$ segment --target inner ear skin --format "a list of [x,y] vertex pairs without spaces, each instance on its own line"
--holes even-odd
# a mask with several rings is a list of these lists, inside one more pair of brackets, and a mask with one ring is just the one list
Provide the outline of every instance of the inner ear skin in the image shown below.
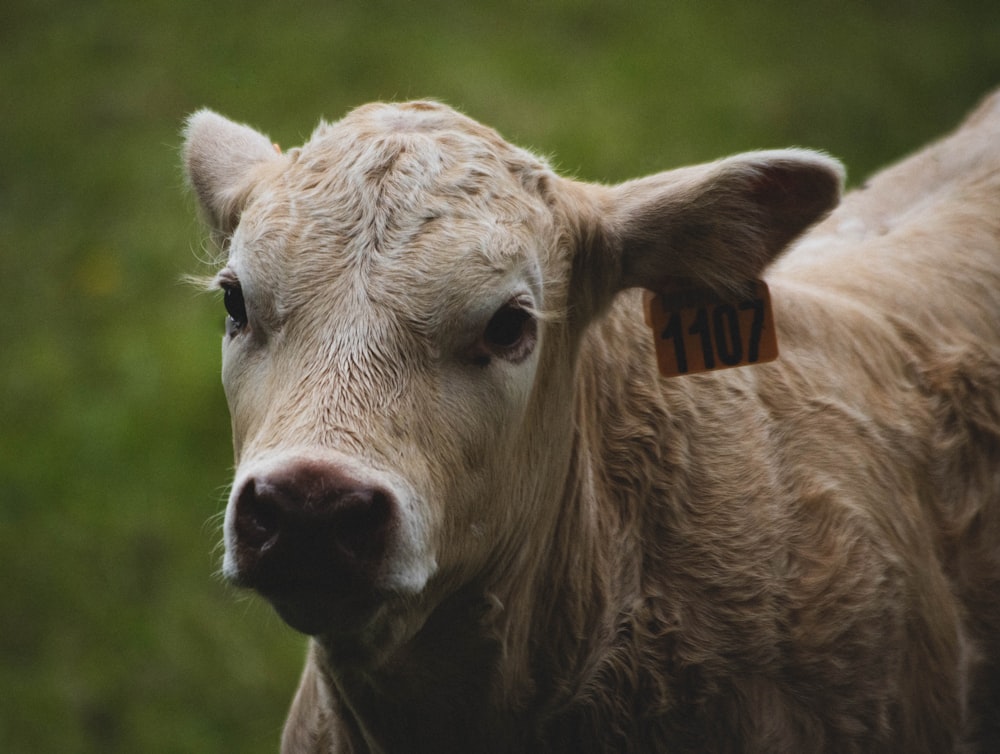
[[823,217],[835,207],[841,191],[842,178],[828,169],[822,169],[818,166],[784,165],[779,163],[751,178],[749,195],[755,203],[768,209],[773,221],[765,226],[770,232],[769,247],[785,248],[809,227]]
[[610,253],[620,259],[620,288],[643,287],[654,289],[667,278],[685,277],[724,293],[739,291],[746,281],[760,277],[768,264],[798,236],[838,203],[843,176],[838,163],[815,153],[787,151],[742,155],[714,164],[672,171],[623,184],[612,190],[615,195],[610,215],[610,238],[620,246]]

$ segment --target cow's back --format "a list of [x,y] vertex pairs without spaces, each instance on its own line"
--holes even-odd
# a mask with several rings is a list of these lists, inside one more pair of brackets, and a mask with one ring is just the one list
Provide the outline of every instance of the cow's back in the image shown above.
[[[770,278],[779,301],[779,325],[793,349],[811,350],[818,330],[827,329],[830,341],[859,342],[857,347],[834,348],[830,368],[856,381],[857,390],[876,394],[865,410],[876,412],[883,406],[889,427],[896,411],[902,439],[909,435],[918,469],[914,515],[934,532],[925,572],[942,569],[955,596],[962,625],[960,643],[972,718],[982,721],[970,736],[1000,745],[1000,723],[996,722],[995,704],[1000,698],[1000,543],[1000,93],[994,93],[950,136],[883,172],[846,197],[840,207],[771,268]],[[885,512],[884,528],[903,528],[906,513],[893,508]],[[831,375],[834,384],[845,377]]]
[[992,95],[951,135],[874,176],[860,188],[848,194],[838,208],[770,268],[770,278],[783,283],[820,289],[826,295],[841,295],[870,308],[912,330],[914,338],[934,340],[944,347],[962,339],[988,349],[1000,347],[1000,182],[1000,91]]

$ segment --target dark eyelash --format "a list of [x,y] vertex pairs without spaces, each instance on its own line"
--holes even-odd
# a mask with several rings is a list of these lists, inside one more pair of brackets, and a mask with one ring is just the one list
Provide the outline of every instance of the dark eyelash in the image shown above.
[[248,319],[246,305],[241,285],[234,275],[223,273],[219,275],[217,279],[219,288],[223,291],[223,303],[228,315],[227,322],[227,335],[234,335],[247,325]]

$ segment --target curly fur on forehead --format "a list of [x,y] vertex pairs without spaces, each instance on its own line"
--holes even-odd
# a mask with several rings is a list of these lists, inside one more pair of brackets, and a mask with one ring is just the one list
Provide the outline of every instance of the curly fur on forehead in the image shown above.
[[495,216],[514,220],[524,214],[524,188],[538,194],[550,169],[540,158],[506,143],[496,132],[434,102],[417,102],[398,105],[370,105],[357,109],[337,123],[322,123],[303,147],[292,152],[293,165],[288,176],[288,188],[305,196],[314,195],[327,212],[334,208],[355,231],[367,234],[373,251],[385,246],[391,234],[407,226],[444,216],[461,218]]

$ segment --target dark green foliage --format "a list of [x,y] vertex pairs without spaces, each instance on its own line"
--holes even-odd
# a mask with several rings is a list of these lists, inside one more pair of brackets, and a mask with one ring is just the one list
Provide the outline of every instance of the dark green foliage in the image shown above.
[[0,700],[0,752],[274,752],[305,644],[256,600],[236,594],[217,579],[219,523],[231,463],[227,413],[217,377],[222,303],[181,283],[184,273],[206,273],[207,235],[197,222],[178,164],[179,129],[186,114],[203,105],[258,126],[287,147],[303,141],[320,115],[333,119],[352,106],[374,99],[436,97],[497,128],[510,139],[553,157],[564,172],[608,182],[747,149],[796,145],[823,148],[846,161],[855,180],[949,128],[1000,76],[1000,2],[897,0],[885,3],[694,0],[679,2],[386,2],[126,0],[8,0],[0,10]]

